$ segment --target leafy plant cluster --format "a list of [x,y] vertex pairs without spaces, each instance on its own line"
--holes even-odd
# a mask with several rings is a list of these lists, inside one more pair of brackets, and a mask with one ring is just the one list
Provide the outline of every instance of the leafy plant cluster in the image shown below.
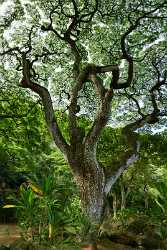
[[[26,182],[21,185],[17,196],[8,196],[9,200],[12,201],[17,210],[17,216],[19,224],[22,229],[23,235],[26,239],[31,239],[36,240],[40,242],[45,242],[49,240],[50,244],[56,239],[57,243],[55,244],[64,243],[62,244],[69,243],[72,238],[80,231],[81,216],[79,204],[79,200],[77,194],[75,185],[72,181],[71,176],[66,166],[59,168],[61,167],[56,166],[53,170],[48,169],[43,171],[40,168],[40,173],[36,173],[33,177]],[[10,207],[10,205],[5,205],[6,208]]]

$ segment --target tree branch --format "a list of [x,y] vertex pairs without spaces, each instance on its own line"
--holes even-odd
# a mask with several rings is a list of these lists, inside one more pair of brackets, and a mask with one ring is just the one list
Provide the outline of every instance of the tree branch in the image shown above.
[[32,91],[36,93],[41,97],[44,109],[45,117],[48,128],[50,131],[56,144],[65,155],[67,155],[69,147],[61,133],[55,116],[53,107],[51,97],[48,91],[45,87],[39,85],[39,84],[32,82],[31,77],[31,70],[32,66],[29,60],[29,59],[26,58],[26,54],[24,53],[22,53],[23,73],[23,78],[20,84],[23,88],[28,88],[32,90]]
[[114,170],[115,168],[118,169],[114,172],[113,173],[112,168],[106,170],[106,181],[105,192],[107,195],[110,191],[112,187],[117,180],[128,167],[138,160],[139,157],[138,154],[140,147],[140,143],[137,139],[136,135],[134,131],[139,128],[144,126],[146,123],[150,124],[154,124],[159,121],[158,116],[162,116],[166,115],[166,112],[161,112],[158,107],[155,96],[154,91],[158,90],[162,85],[166,84],[166,73],[163,80],[161,80],[161,76],[160,73],[156,67],[156,70],[158,74],[158,80],[156,84],[152,87],[150,91],[152,104],[153,106],[153,111],[151,114],[145,115],[142,113],[138,102],[132,95],[128,97],[131,98],[136,104],[138,109],[138,113],[143,117],[141,119],[124,127],[122,131],[123,136],[126,138],[127,145],[131,148],[130,150],[126,152],[123,156],[121,160],[122,161],[117,163],[118,166],[114,166]]
[[126,97],[130,100],[130,99],[136,104],[137,110],[139,115],[143,118],[145,117],[144,113],[142,113],[142,111],[138,101],[133,95],[134,94],[130,94],[126,93]]
[[73,30],[74,32],[79,21],[78,20],[78,11],[77,6],[75,1],[73,0],[72,2],[74,7],[75,15],[73,15],[71,24],[69,26],[66,31],[65,31],[63,36],[62,36],[54,29],[52,23],[53,23],[52,16],[53,12],[54,14],[54,9],[50,14],[50,23],[46,28],[43,24],[41,27],[42,30],[45,31],[52,31],[60,40],[65,41],[68,45],[69,43],[73,56],[74,54],[74,59],[73,72],[75,80],[78,76],[80,71],[80,63],[82,59],[80,52],[76,44],[75,40],[74,40],[70,37],[73,35],[72,32]]
[[128,55],[128,73],[128,78],[126,82],[122,83],[119,82],[119,67],[118,65],[114,65],[98,66],[96,68],[96,72],[99,73],[103,73],[112,72],[112,78],[111,82],[110,87],[114,89],[124,89],[130,86],[133,80],[133,58]]
[[[98,10],[99,2],[99,0],[95,0],[95,5],[94,10],[86,14],[81,15],[81,16],[79,20],[82,24],[82,22],[85,23],[89,23],[93,18],[95,14]],[[88,19],[84,19],[87,18],[88,17]]]
[[0,51],[0,56],[3,56],[8,54],[12,54],[12,52],[17,52],[21,53],[20,49],[18,48],[20,47],[15,47],[13,48],[9,48],[8,50],[1,52]]
[[166,3],[166,1],[165,1],[161,4],[160,4],[155,8],[150,11],[143,14],[142,16],[138,17],[134,24],[131,22],[130,22],[131,24],[127,31],[123,34],[121,38],[121,42],[122,58],[127,60],[128,64],[128,77],[126,82],[121,84],[118,83],[119,77],[119,71],[112,71],[113,75],[113,80],[112,78],[111,87],[112,85],[114,89],[119,89],[126,88],[130,86],[133,80],[133,58],[130,54],[128,50],[127,43],[127,37],[137,28],[140,23],[141,20],[145,18],[149,18],[149,15],[154,13],[155,12],[159,9],[164,7]]
[[107,90],[104,88],[102,80],[94,74],[90,74],[89,78],[93,83],[95,86],[97,90],[97,93],[100,99],[100,106],[99,106],[97,115],[90,130],[85,139],[85,143],[86,147],[90,146],[93,148],[95,147],[98,139],[102,130],[106,124],[109,118],[111,107],[111,103],[113,96],[113,90],[111,89]]
[[117,70],[118,70],[118,65],[108,65],[104,66],[96,66],[96,73],[104,73],[111,72]]
[[106,177],[105,193],[108,194],[113,186],[117,180],[123,173],[128,167],[138,160],[139,156],[138,154],[140,149],[140,142],[137,138],[137,134],[134,131],[139,128],[143,127],[146,124],[154,124],[159,121],[158,120],[158,116],[166,115],[166,112],[159,112],[155,114],[154,111],[150,114],[146,115],[142,118],[138,120],[133,123],[129,124],[123,128],[122,133],[122,134],[125,139],[127,144],[130,149],[123,155],[121,159],[118,163],[116,167],[114,164],[114,169],[116,168],[117,170],[113,172],[113,171],[112,167],[108,168],[105,173]]
[[122,129],[122,134],[126,141],[127,145],[130,149],[123,155],[117,165],[119,166],[115,166],[114,164],[114,169],[116,168],[117,170],[113,172],[112,167],[106,169],[105,176],[106,174],[106,180],[105,191],[106,195],[109,193],[112,187],[115,183],[117,180],[128,167],[136,161],[137,161],[139,157],[138,154],[140,147],[140,143],[137,139],[136,133],[134,131],[138,128],[142,127],[145,123],[144,119],[139,119],[141,120],[136,121],[133,123],[129,124]]
[[100,104],[99,111],[95,120],[92,126],[92,127],[84,140],[85,145],[91,144],[94,147],[97,141],[99,136],[102,129],[106,124],[108,120],[110,111],[111,99],[112,101],[113,94],[112,89],[109,89],[108,91],[104,88],[102,80],[96,74],[96,66],[92,64],[88,64],[80,73],[78,77],[77,82],[70,94],[69,117],[69,130],[71,141],[73,145],[77,142],[78,142],[78,137],[80,140],[84,139],[80,137],[79,128],[77,128],[76,114],[78,109],[77,108],[77,100],[79,91],[81,90],[83,86],[86,81],[91,81],[95,87],[98,95],[100,99]]
[[166,80],[167,72],[166,70],[165,73],[163,77],[162,78],[161,73],[159,69],[158,68],[157,63],[152,63],[157,73],[157,78],[158,78],[156,83],[155,84],[150,90],[151,101],[152,103],[153,109],[153,113],[155,114],[159,114],[160,112],[159,108],[158,107],[157,101],[156,100],[155,91],[157,91],[161,88],[160,87],[166,84]]
[[77,125],[77,119],[76,114],[78,111],[77,99],[78,99],[79,92],[82,88],[85,82],[90,80],[88,79],[89,77],[90,72],[94,71],[96,66],[89,64],[81,71],[80,72],[78,78],[76,79],[76,83],[72,90],[70,94],[70,104],[68,110],[69,108],[69,132],[71,145],[72,145],[74,150],[76,149],[73,147],[77,147],[77,143],[80,142],[82,142],[83,138],[84,137],[81,137],[79,129]]
[[77,146],[77,143],[82,141],[83,138],[80,137],[79,128],[77,126],[77,119],[76,114],[78,111],[77,104],[78,94],[82,87],[84,83],[85,82],[81,80],[83,79],[78,79],[78,81],[77,83],[72,90],[70,94],[70,104],[68,109],[69,111],[69,127],[70,143],[73,148]]

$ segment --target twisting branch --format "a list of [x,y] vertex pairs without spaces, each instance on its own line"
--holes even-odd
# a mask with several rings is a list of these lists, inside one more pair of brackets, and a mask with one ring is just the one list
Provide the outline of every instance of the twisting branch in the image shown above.
[[124,137],[126,141],[127,145],[130,149],[124,154],[117,164],[117,166],[114,165],[114,169],[117,169],[113,173],[112,166],[110,168],[108,167],[106,171],[106,180],[105,191],[106,195],[109,193],[112,187],[118,179],[128,167],[138,160],[139,156],[138,157],[138,153],[140,149],[140,142],[137,138],[137,136],[135,132],[134,131],[139,128],[143,126],[145,124],[145,120],[143,119],[141,119],[139,120],[126,126],[122,129],[122,134]]
[[158,120],[158,116],[161,116],[166,115],[166,112],[161,112],[155,113],[154,111],[151,113],[146,115],[142,118],[134,122],[129,124],[122,129],[122,134],[124,137],[126,141],[127,145],[130,149],[125,153],[119,161],[116,167],[115,163],[114,165],[114,169],[118,169],[117,170],[113,172],[112,166],[106,170],[106,180],[105,191],[106,195],[109,193],[112,187],[115,183],[117,180],[123,173],[127,168],[138,160],[139,156],[138,154],[140,149],[140,142],[137,138],[137,134],[133,131],[142,127],[146,124],[154,124],[159,121]]
[[96,66],[96,73],[105,73],[115,71],[119,70],[118,69],[118,65],[108,65],[104,66]]
[[80,132],[78,127],[77,126],[77,119],[76,115],[78,112],[79,111],[77,107],[79,106],[77,104],[78,94],[82,87],[85,81],[86,75],[86,71],[85,74],[83,72],[83,79],[82,77],[78,78],[77,84],[74,87],[70,93],[70,104],[68,109],[69,111],[69,128],[70,142],[72,147],[76,147],[78,142],[81,142],[83,138],[80,137]]
[[128,70],[128,78],[126,82],[120,83],[119,80],[120,76],[119,67],[118,65],[114,65],[98,66],[96,68],[96,73],[103,73],[112,72],[112,78],[110,86],[110,88],[115,89],[124,89],[130,86],[132,82],[133,78],[133,59],[128,54],[128,61],[129,65]]
[[69,130],[71,141],[73,145],[77,142],[78,142],[78,137],[81,141],[79,142],[82,142],[83,138],[80,137],[79,128],[77,128],[76,113],[78,112],[77,101],[78,96],[79,92],[87,81],[91,81],[95,87],[98,95],[100,99],[100,104],[99,111],[90,131],[84,139],[84,144],[89,144],[89,143],[94,147],[97,141],[99,136],[102,129],[106,124],[108,120],[109,117],[111,101],[113,96],[113,92],[112,89],[106,90],[103,85],[103,81],[97,75],[97,68],[96,66],[92,64],[88,64],[80,73],[77,79],[77,82],[70,94],[69,116]]
[[81,137],[79,128],[77,126],[77,119],[76,115],[78,111],[78,109],[77,100],[79,95],[79,91],[83,88],[84,84],[86,81],[90,81],[89,76],[90,73],[93,72],[95,73],[95,69],[96,69],[95,65],[89,64],[80,72],[80,73],[76,81],[76,83],[72,90],[70,94],[70,98],[69,113],[69,132],[71,145],[74,147],[78,145],[77,144],[78,142],[82,142],[83,138],[84,137]]
[[27,41],[28,51],[27,49],[26,54],[30,53],[32,49],[32,34],[34,27],[35,26],[32,26],[29,32],[28,37],[28,43]]
[[[146,115],[142,113],[138,102],[133,95],[129,95],[128,97],[134,101],[137,107],[138,111],[138,112],[142,117],[142,118],[135,122],[128,125],[123,128],[122,133],[124,137],[126,140],[127,144],[130,148],[123,156],[120,163],[120,160],[117,165],[119,166],[114,165],[114,170],[115,168],[117,169],[113,174],[112,167],[107,169],[106,174],[106,180],[105,193],[108,194],[116,181],[129,166],[138,160],[139,155],[138,154],[140,147],[140,142],[137,138],[137,136],[134,131],[139,128],[143,127],[146,124],[154,124],[159,121],[159,116],[163,116],[166,115],[166,111],[160,111],[157,104],[155,96],[155,91],[159,90],[161,86],[166,84],[166,75],[167,75],[166,71],[162,81],[160,70],[159,72],[157,65],[155,63],[154,66],[157,73],[158,79],[156,83],[150,90],[151,99],[153,108],[153,112],[149,114]],[[126,95],[128,95],[127,92]]]
[[153,87],[150,91],[151,100],[153,108],[155,114],[158,114],[160,110],[159,110],[156,99],[155,94],[153,89]]
[[65,155],[67,155],[69,147],[61,133],[55,116],[53,107],[51,97],[48,91],[45,87],[38,85],[40,84],[35,83],[31,80],[31,76],[32,64],[26,57],[26,53],[22,53],[23,73],[23,78],[20,84],[23,88],[28,88],[35,92],[36,93],[41,97],[44,109],[45,117],[48,128],[53,136],[53,138],[56,144],[61,150]]
[[111,86],[116,89],[126,88],[130,86],[133,80],[133,66],[134,68],[133,62],[133,58],[131,54],[129,53],[127,43],[127,39],[130,34],[138,27],[142,19],[149,18],[149,15],[154,13],[159,9],[164,7],[166,3],[166,1],[165,1],[161,4],[160,4],[155,8],[150,11],[145,13],[141,16],[137,18],[137,20],[133,24],[130,20],[130,24],[131,24],[127,31],[123,34],[121,38],[121,42],[122,58],[127,60],[128,64],[128,77],[126,82],[119,84],[118,79],[119,81],[119,69],[112,71],[113,75],[113,80],[112,78]]
[[55,9],[53,9],[50,13],[49,20],[50,18],[50,23],[46,28],[43,24],[41,28],[44,31],[52,31],[60,40],[64,41],[70,46],[73,56],[74,56],[73,73],[75,80],[77,79],[80,73],[80,65],[82,58],[81,53],[76,43],[76,39],[71,38],[76,36],[72,33],[75,32],[79,32],[77,29],[80,24],[90,22],[93,18],[98,9],[99,4],[99,0],[95,0],[95,6],[93,10],[86,14],[82,14],[83,9],[79,11],[77,4],[78,3],[74,0],[72,0],[73,7],[74,11],[74,14],[72,15],[66,15],[63,10],[61,2],[60,5],[61,9],[61,13],[65,16],[70,18],[71,22],[66,31],[62,33],[64,34],[63,35],[59,34],[53,27],[53,25],[52,14],[55,13]]
[[113,90],[111,89],[107,90],[104,88],[102,80],[94,74],[90,74],[89,78],[93,83],[95,86],[97,90],[97,93],[100,99],[100,104],[98,112],[96,117],[90,130],[85,139],[85,145],[91,145],[92,149],[93,148],[95,147],[101,132],[101,131],[107,123],[109,118],[111,107],[111,103],[113,96]]
[[76,3],[74,0],[72,1],[74,8],[74,10],[75,14],[71,17],[70,17],[72,21],[71,22],[71,23],[67,29],[64,33],[63,36],[58,33],[53,27],[53,24],[52,15],[55,11],[54,9],[50,14],[50,23],[46,28],[43,24],[41,28],[44,31],[51,31],[61,40],[65,42],[70,46],[72,53],[74,57],[74,59],[73,72],[75,80],[78,76],[80,71],[80,65],[82,57],[81,58],[80,52],[76,44],[76,41],[71,38],[71,36],[73,36],[72,32],[76,30],[77,25],[79,21],[78,22],[79,16],[77,15],[79,15]]
[[126,40],[129,35],[140,25],[140,21],[146,18],[149,18],[149,15],[154,13],[161,8],[164,8],[165,4],[166,6],[166,1],[165,1],[162,3],[157,5],[156,8],[155,8],[148,12],[145,12],[144,14],[137,18],[135,22],[133,24],[131,21],[131,24],[127,31],[124,33],[121,39],[121,47],[123,55],[123,58],[127,59],[129,55],[128,50],[127,52]]
[[80,71],[79,66],[80,68],[81,59],[82,59],[78,48],[75,41],[70,37],[71,33],[67,32],[69,31],[68,29],[66,33],[65,33],[63,37],[60,35],[59,34],[55,29],[53,29],[52,25],[50,25],[47,27],[42,26],[41,29],[44,31],[51,31],[60,39],[68,43],[70,46],[75,59],[73,67],[74,78],[76,79],[78,76]]
[[98,67],[97,70],[98,73],[111,72],[112,72],[113,77],[112,78],[111,84],[110,86],[114,89],[124,89],[130,86],[133,81],[133,75],[134,61],[132,56],[129,51],[127,43],[127,39],[130,34],[139,26],[142,19],[149,18],[149,15],[154,13],[155,12],[159,9],[164,7],[166,3],[166,1],[165,1],[161,4],[160,4],[155,8],[150,11],[145,13],[141,16],[137,18],[137,19],[134,23],[130,22],[131,25],[130,26],[126,32],[122,35],[121,40],[122,59],[125,59],[128,63],[128,74],[127,81],[122,83],[119,82],[119,69],[118,65],[110,65]]

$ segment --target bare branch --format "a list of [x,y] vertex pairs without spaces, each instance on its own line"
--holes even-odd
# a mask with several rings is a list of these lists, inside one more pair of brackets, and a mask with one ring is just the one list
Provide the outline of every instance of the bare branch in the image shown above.
[[166,3],[166,1],[165,1],[161,4],[160,4],[155,8],[148,12],[145,12],[144,14],[137,18],[137,19],[134,24],[131,24],[127,31],[122,35],[121,40],[121,46],[123,55],[123,59],[124,58],[128,60],[129,54],[127,51],[126,42],[126,40],[130,33],[132,33],[138,26],[139,24],[140,26],[140,21],[145,18],[149,18],[149,15],[154,13],[159,9],[164,7]]
[[118,168],[118,170],[109,177],[108,176],[108,173],[107,176],[108,177],[106,183],[105,188],[105,194],[107,195],[110,191],[113,186],[116,182],[119,177],[123,174],[126,169],[128,169],[129,166],[136,162],[139,158],[138,154],[137,154],[139,151],[140,147],[140,143],[138,140],[137,145],[138,149],[137,150],[135,154],[135,152],[127,159],[126,159],[125,163]]
[[77,120],[76,113],[78,112],[77,103],[78,94],[82,87],[84,83],[84,81],[81,81],[81,78],[77,83],[72,90],[70,94],[70,104],[68,109],[69,111],[69,128],[70,142],[72,146],[73,147],[77,146],[77,143],[82,141],[83,138],[80,137],[80,134],[77,125]]
[[97,73],[101,73],[112,72],[112,78],[111,82],[110,87],[114,89],[124,89],[130,86],[132,82],[133,78],[133,62],[132,58],[129,57],[128,60],[129,67],[128,68],[128,78],[126,82],[120,83],[119,80],[120,75],[119,74],[119,67],[118,65],[114,65],[98,66],[96,67],[96,71]]
[[159,69],[158,68],[158,63],[152,62],[153,65],[155,69],[157,74],[157,78],[158,78],[156,83],[155,84],[150,90],[151,101],[152,103],[153,109],[153,113],[159,115],[160,111],[158,107],[157,101],[156,98],[155,91],[158,91],[160,88],[162,86],[166,84],[167,84],[166,81],[166,71],[163,78],[161,75],[161,73]]
[[51,22],[48,26],[48,27],[43,26],[40,28],[44,31],[52,31],[60,40],[65,41],[68,45],[69,43],[72,53],[73,54],[75,59],[73,68],[74,78],[77,78],[79,74],[79,68],[82,57],[81,58],[80,52],[77,46],[75,41],[71,38],[72,33],[71,33],[76,24],[76,19],[75,16],[71,24],[67,30],[62,37],[53,27]]
[[80,137],[80,132],[78,127],[77,126],[77,120],[76,113],[78,112],[77,103],[78,96],[80,91],[84,85],[85,81],[91,81],[87,78],[89,78],[90,71],[91,72],[95,70],[95,66],[90,64],[88,64],[79,74],[78,78],[76,79],[76,83],[72,90],[70,94],[70,104],[68,110],[69,108],[69,132],[71,145],[74,147],[74,145],[78,143],[79,141],[82,142],[83,138],[84,137]]

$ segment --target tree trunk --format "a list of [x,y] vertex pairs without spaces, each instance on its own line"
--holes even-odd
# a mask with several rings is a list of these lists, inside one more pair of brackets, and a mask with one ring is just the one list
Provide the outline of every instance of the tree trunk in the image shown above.
[[[98,166],[98,163],[93,166],[90,164],[85,165],[85,163],[83,162],[80,169],[80,172],[76,171],[74,173],[74,177],[76,181],[76,183],[79,189],[82,207],[84,211],[91,220],[92,223],[98,223],[101,221],[101,217],[103,213],[104,207],[105,196],[104,193],[104,184],[105,186],[104,178],[103,169]],[[71,168],[74,169],[75,165]]]
[[92,153],[90,159],[89,154],[77,150],[77,154],[75,151],[75,156],[71,153],[69,158],[68,156],[68,161],[73,172],[74,177],[80,193],[80,197],[81,201],[82,209],[84,213],[88,218],[90,223],[90,227],[88,232],[86,236],[84,236],[84,245],[92,245],[92,249],[96,249],[96,242],[99,228],[102,222],[104,212],[105,204],[105,194],[104,190],[105,186],[105,178],[103,170],[96,159],[95,160]]

